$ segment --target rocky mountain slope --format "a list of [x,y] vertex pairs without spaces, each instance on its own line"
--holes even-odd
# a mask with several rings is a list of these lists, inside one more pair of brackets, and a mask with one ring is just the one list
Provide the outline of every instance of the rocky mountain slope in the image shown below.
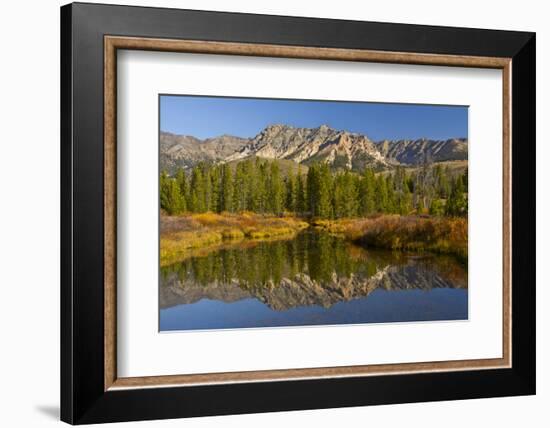
[[249,139],[225,135],[204,140],[200,140],[191,136],[178,135],[162,132],[160,138],[160,158],[161,170],[173,171],[176,167],[183,168],[189,168],[201,161],[212,162],[216,163],[225,161],[231,156],[240,151],[245,145],[249,143]]
[[160,138],[161,169],[171,172],[178,167],[189,168],[201,161],[217,163],[232,162],[253,156],[271,159],[283,159],[306,165],[316,162],[327,162],[335,169],[345,169],[362,171],[366,166],[381,170],[388,169],[400,165],[409,166],[421,164],[427,159],[434,162],[453,160],[468,160],[468,143],[466,139],[460,138],[444,140],[433,140],[423,139],[374,142],[365,135],[331,128],[325,124],[315,128],[300,128],[277,124],[268,126],[253,138],[249,139],[226,135],[204,140],[189,136],[182,136],[162,132]]
[[408,165],[417,165],[423,163],[426,158],[434,162],[456,160],[468,160],[468,147],[467,140],[462,138],[444,140],[430,140],[426,139],[393,141],[385,140],[376,144],[381,154],[390,162]]

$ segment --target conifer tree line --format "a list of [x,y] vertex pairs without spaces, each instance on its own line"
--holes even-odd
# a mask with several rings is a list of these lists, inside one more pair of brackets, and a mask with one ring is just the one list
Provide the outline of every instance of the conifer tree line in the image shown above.
[[408,172],[399,166],[393,173],[382,174],[368,168],[361,174],[348,171],[333,172],[327,163],[312,164],[305,175],[300,166],[289,170],[285,177],[278,162],[257,158],[240,162],[233,168],[228,164],[214,165],[200,163],[187,175],[183,169],[178,169],[175,175],[170,177],[163,171],[160,177],[160,207],[171,215],[187,212],[195,213],[212,212],[235,212],[250,211],[258,213],[280,215],[284,213],[323,219],[360,217],[380,213],[410,214],[423,213],[439,216],[466,216],[468,211],[467,193],[468,183],[468,171],[458,175],[452,175],[447,167],[425,163],[418,171]]

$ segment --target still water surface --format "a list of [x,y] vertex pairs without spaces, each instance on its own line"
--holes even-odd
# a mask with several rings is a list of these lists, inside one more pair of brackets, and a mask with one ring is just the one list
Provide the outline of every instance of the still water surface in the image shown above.
[[433,255],[422,255],[366,249],[325,233],[308,230],[289,240],[266,242],[247,242],[188,258],[184,261],[161,269],[160,288],[160,331],[347,324],[447,320],[463,320],[468,318],[467,269],[452,257]]

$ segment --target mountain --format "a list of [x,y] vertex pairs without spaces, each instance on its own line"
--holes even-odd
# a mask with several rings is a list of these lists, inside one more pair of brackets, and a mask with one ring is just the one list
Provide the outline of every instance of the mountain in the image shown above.
[[226,135],[204,140],[201,140],[191,136],[178,135],[170,133],[161,132],[160,139],[160,164],[161,170],[166,170],[172,172],[177,168],[190,168],[202,161],[218,163],[226,161],[228,157],[242,149],[249,141],[249,139]]
[[463,138],[456,138],[444,140],[431,140],[425,139],[392,141],[386,140],[377,143],[378,151],[390,162],[408,165],[417,165],[423,163],[426,157],[434,162],[457,160],[468,160],[468,147],[467,140]]
[[373,142],[363,135],[335,130],[325,125],[315,128],[296,128],[283,125],[271,125],[266,128],[242,149],[227,160],[241,159],[253,155],[260,157],[273,159],[287,159],[299,163],[310,164],[314,162],[327,162],[335,168],[361,170],[367,166],[376,167],[385,167],[389,166]]
[[160,136],[160,159],[161,169],[172,172],[178,167],[189,168],[202,161],[215,163],[234,162],[251,157],[286,160],[306,165],[316,162],[328,162],[333,169],[344,169],[362,171],[366,166],[381,170],[390,169],[398,165],[409,166],[422,164],[426,160],[437,162],[453,160],[468,160],[468,143],[466,139],[460,138],[441,140],[420,139],[416,140],[386,140],[375,142],[364,135],[343,130],[336,130],[325,125],[315,128],[301,128],[278,124],[274,124],[267,127],[252,139],[224,135],[204,140],[189,136],[185,136],[162,132]]

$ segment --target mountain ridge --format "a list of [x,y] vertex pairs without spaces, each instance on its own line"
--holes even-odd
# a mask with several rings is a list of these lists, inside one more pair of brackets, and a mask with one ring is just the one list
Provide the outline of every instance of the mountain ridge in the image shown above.
[[315,162],[327,162],[334,169],[342,169],[361,171],[366,167],[382,170],[390,169],[400,166],[413,166],[422,164],[426,161],[437,162],[468,159],[468,140],[464,138],[451,138],[444,140],[426,139],[428,138],[372,141],[367,135],[343,130],[337,130],[325,124],[315,128],[307,128],[295,127],[282,124],[272,124],[265,128],[252,138],[244,138],[225,134],[217,137],[201,139],[188,135],[179,135],[167,132],[160,132],[160,157],[161,169],[171,172],[178,168],[188,169],[200,162],[222,163],[238,161],[252,156],[270,159],[283,159],[293,161],[299,164],[309,165]]

